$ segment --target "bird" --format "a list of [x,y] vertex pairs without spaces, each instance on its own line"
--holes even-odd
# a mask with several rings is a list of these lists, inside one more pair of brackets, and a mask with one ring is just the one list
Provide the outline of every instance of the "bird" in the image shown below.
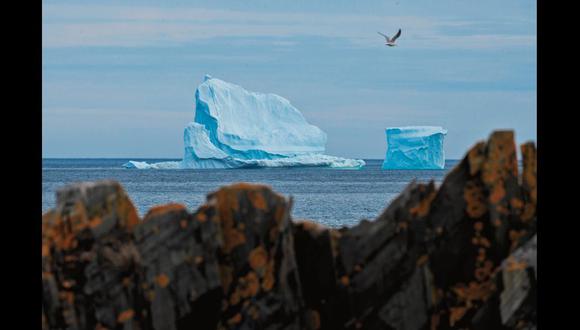
[[401,34],[401,29],[399,29],[397,33],[391,38],[390,38],[386,35],[380,32],[376,32],[385,38],[386,40],[385,45],[389,46],[391,47],[396,46],[395,41]]

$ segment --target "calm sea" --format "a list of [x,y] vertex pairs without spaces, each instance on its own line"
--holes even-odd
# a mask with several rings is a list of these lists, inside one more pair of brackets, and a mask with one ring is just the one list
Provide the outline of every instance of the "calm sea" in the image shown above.
[[[205,202],[207,194],[222,186],[237,182],[252,182],[270,185],[275,191],[294,198],[293,219],[310,219],[328,226],[336,227],[354,225],[362,219],[374,219],[414,178],[419,182],[427,182],[433,179],[438,185],[442,181],[445,175],[458,161],[448,159],[445,170],[381,170],[382,160],[364,160],[368,163],[362,170],[342,170],[323,168],[286,168],[211,170],[145,170],[125,169],[120,166],[129,159],[44,159],[42,171],[43,183],[42,207],[43,212],[55,206],[55,191],[59,188],[74,182],[108,179],[117,180],[123,185],[142,217],[151,206],[173,202],[181,203],[194,210]],[[170,161],[178,161],[174,159],[142,159],[147,162]]]

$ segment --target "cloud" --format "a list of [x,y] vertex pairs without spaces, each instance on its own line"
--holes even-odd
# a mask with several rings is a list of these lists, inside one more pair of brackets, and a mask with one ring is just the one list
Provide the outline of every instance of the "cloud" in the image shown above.
[[[403,36],[399,42],[408,49],[493,49],[511,47],[530,47],[535,45],[536,39],[534,35],[522,34],[503,34],[495,33],[483,34],[476,29],[473,35],[450,35],[443,32],[455,29],[468,33],[470,27],[478,23],[463,20],[437,19],[432,17],[347,14],[294,13],[278,12],[253,12],[194,8],[171,8],[144,6],[62,5],[43,5],[43,48],[66,47],[84,47],[101,46],[134,47],[173,46],[204,40],[223,37],[235,39],[246,38],[269,37],[269,40],[259,40],[263,44],[293,46],[297,42],[287,39],[313,36],[343,39],[349,47],[382,47],[382,40],[375,31],[391,28],[404,27]],[[494,22],[478,22],[492,27]]]
[[43,118],[61,118],[59,117],[69,118],[73,117],[78,118],[88,117],[93,119],[98,118],[112,118],[135,121],[138,120],[151,123],[151,120],[159,120],[164,121],[168,119],[176,119],[181,120],[185,123],[189,120],[193,120],[193,115],[191,111],[176,111],[156,110],[140,111],[132,109],[93,108],[84,108],[48,107],[44,107],[42,111]]

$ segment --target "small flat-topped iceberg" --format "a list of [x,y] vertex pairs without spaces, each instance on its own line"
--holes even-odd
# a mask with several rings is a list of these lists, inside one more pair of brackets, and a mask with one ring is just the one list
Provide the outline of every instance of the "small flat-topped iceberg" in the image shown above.
[[385,159],[382,166],[383,169],[444,169],[445,162],[445,158],[443,146],[444,138],[448,131],[438,126],[409,126],[407,127],[394,127],[386,129],[387,149]]
[[239,86],[206,75],[204,81],[197,89],[195,95],[196,108],[193,122],[186,126],[184,133],[184,159],[180,162],[169,162],[150,164],[143,162],[131,161],[123,165],[127,168],[150,169],[167,169],[182,168],[198,169],[311,166],[336,168],[357,169],[366,165],[363,160],[335,157],[324,154],[327,136],[321,129],[308,123],[300,111],[291,105],[287,99],[274,94],[266,94],[250,92]]

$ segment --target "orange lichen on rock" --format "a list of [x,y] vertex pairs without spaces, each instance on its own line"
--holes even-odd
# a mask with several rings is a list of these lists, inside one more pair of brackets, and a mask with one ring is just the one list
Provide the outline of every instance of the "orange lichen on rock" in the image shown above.
[[479,245],[480,245],[486,248],[490,248],[491,247],[491,243],[490,242],[487,238],[483,237],[480,237],[478,241]]
[[468,181],[464,189],[464,199],[466,202],[466,211],[468,215],[472,218],[479,218],[483,216],[487,211],[487,207],[485,203],[483,192],[481,187],[472,181]]
[[237,195],[237,189],[233,187],[225,187],[220,189],[216,192],[211,195],[212,199],[215,198],[217,204],[219,217],[223,224],[224,220],[233,222],[232,216],[232,212],[235,212],[239,210],[238,200]]
[[312,309],[307,311],[308,319],[308,329],[320,329],[321,325],[320,314],[317,310],[312,310]]
[[479,262],[483,262],[486,258],[486,250],[483,248],[479,248],[478,251],[478,255],[476,259]]
[[68,215],[68,220],[71,225],[73,231],[79,231],[87,227],[88,216],[87,212],[86,207],[81,200],[77,200]]
[[56,215],[49,219],[48,216],[46,219],[52,221],[46,221],[43,229],[43,233],[50,245],[61,251],[70,250],[76,248],[78,241],[77,243],[76,235],[80,232],[89,227],[88,217],[84,206],[81,201],[76,201],[69,213],[64,215]]
[[450,326],[454,326],[456,322],[460,320],[464,316],[468,309],[465,307],[451,307],[450,310],[450,314],[449,318]]
[[510,206],[514,209],[519,209],[523,208],[524,204],[524,203],[521,199],[514,197],[510,200]]
[[532,204],[526,204],[524,208],[524,210],[520,218],[524,222],[528,222],[534,218],[536,211],[536,206]]
[[117,318],[117,322],[122,323],[123,323],[133,318],[135,314],[134,310],[133,309],[129,309],[120,313]]
[[95,330],[108,330],[110,329],[104,326],[100,323],[97,323],[96,327],[95,325]]
[[221,219],[230,219],[232,215],[232,211],[237,212],[239,209],[239,203],[238,194],[245,194],[255,208],[263,210],[267,208],[267,203],[264,197],[264,191],[271,190],[270,186],[244,183],[238,183],[230,186],[221,188],[216,192],[210,195],[210,199],[216,197],[217,201],[219,214]]
[[427,254],[425,254],[418,258],[418,259],[416,263],[418,267],[422,266],[423,265],[428,261],[429,257]]
[[230,325],[232,325],[239,324],[242,320],[242,315],[239,313],[238,313],[235,315],[226,322]]
[[119,189],[123,197],[119,199],[117,205],[116,204],[118,214],[122,215],[121,216],[120,224],[130,231],[137,225],[141,222],[138,216],[137,210],[125,192],[119,184]]
[[469,172],[472,176],[476,174],[481,170],[483,163],[485,159],[483,154],[485,149],[485,142],[479,142],[473,147],[468,151],[467,158],[469,166]]
[[487,158],[483,165],[482,180],[491,189],[490,201],[493,205],[499,203],[505,195],[505,191],[503,187],[505,180],[510,176],[517,177],[517,161],[512,131],[495,131],[490,137],[487,150]]
[[535,203],[537,202],[537,159],[536,150],[535,146],[533,142],[529,142],[521,145],[521,150],[523,161],[523,167],[522,184],[529,192],[532,202]]
[[195,256],[194,261],[196,265],[197,265],[201,264],[204,260],[203,256]]
[[509,233],[509,239],[512,241],[518,240],[519,239],[526,234],[526,231],[524,230],[510,230]]
[[264,272],[262,283],[262,289],[265,291],[270,291],[273,287],[275,283],[274,270],[274,263],[272,259],[271,261],[269,261],[266,267],[265,274]]
[[258,278],[255,272],[251,271],[245,276],[240,278],[239,280],[240,294],[242,298],[247,298],[255,296],[259,292],[260,286]]
[[224,242],[223,249],[225,253],[229,253],[236,247],[242,245],[246,242],[246,238],[243,232],[231,227],[227,227],[223,229]]
[[397,232],[403,231],[407,229],[408,227],[408,223],[406,221],[402,221],[397,224]]
[[258,246],[258,247],[252,250],[249,255],[249,263],[251,268],[255,270],[257,270],[263,268],[266,264],[268,257],[268,255],[266,251],[262,246]]
[[330,241],[331,249],[333,257],[337,257],[339,254],[339,245],[340,239],[342,235],[339,230],[333,229],[329,229],[330,237]]
[[276,221],[279,225],[282,224],[282,223],[286,216],[288,211],[287,207],[285,203],[283,204],[281,203],[277,205],[275,211],[275,219]]
[[513,131],[496,131],[491,134],[488,144],[488,160],[486,163],[488,171],[489,170],[497,171],[503,175],[511,174],[509,175],[517,176],[517,165],[516,150]]
[[253,320],[257,320],[258,319],[260,315],[259,310],[259,308],[254,305],[253,305],[248,308],[247,312]]
[[431,324],[431,330],[435,330],[438,329],[440,321],[440,315],[437,313],[435,313],[431,315],[430,326]]
[[257,209],[262,210],[266,210],[267,208],[267,204],[262,192],[251,191],[247,194],[253,206]]
[[467,286],[461,282],[450,289],[456,294],[458,299],[460,302],[477,301],[484,301],[488,299],[495,290],[495,285],[492,281],[488,281],[480,283],[473,281]]
[[171,203],[163,205],[158,205],[151,208],[147,213],[144,218],[144,222],[154,217],[157,217],[163,214],[174,211],[179,211],[186,210],[186,207],[184,205],[176,203]]
[[486,270],[485,268],[477,268],[475,271],[475,278],[479,281],[483,281],[489,274]]
[[511,272],[519,270],[524,270],[529,266],[527,262],[518,260],[513,257],[509,257],[506,263],[505,269],[509,272]]
[[476,268],[475,273],[475,278],[480,282],[484,281],[485,280],[490,277],[493,273],[493,262],[489,260],[486,260],[483,265],[483,267]]
[[44,243],[43,241],[42,247],[42,251],[41,253],[42,257],[46,257],[50,256],[50,247],[48,243]]
[[101,217],[97,216],[94,216],[89,222],[89,227],[91,228],[95,228],[102,224],[103,222]]
[[245,226],[241,223],[236,223],[233,217],[234,212],[238,212],[240,208],[239,202],[240,202],[238,194],[250,193],[255,195],[262,194],[262,190],[266,186],[256,185],[251,185],[243,183],[223,188],[210,195],[210,200],[211,200],[217,203],[218,216],[221,226],[223,237],[223,244],[222,249],[224,253],[229,254],[235,248],[246,243],[246,237],[244,232]]
[[505,197],[506,193],[502,183],[498,182],[493,188],[492,190],[489,198],[491,203],[496,204],[498,203]]
[[163,273],[159,275],[155,277],[155,279],[158,285],[162,288],[163,288],[167,287],[170,281],[169,277],[165,274]]
[[533,142],[528,142],[528,143],[521,145],[521,149],[523,160],[522,186],[524,201],[523,210],[520,219],[525,223],[530,222],[536,216],[537,192],[537,163],[535,146]]
[[75,285],[75,281],[73,280],[63,280],[62,283],[62,287],[66,289],[70,289]]
[[[222,206],[220,205],[219,209],[221,210],[219,214],[223,236],[224,243],[222,248],[225,254],[229,254],[232,250],[234,248],[245,243],[246,241],[245,235],[242,231],[235,228],[235,224],[231,214],[231,208],[227,206]],[[223,216],[225,212],[228,216]],[[236,208],[238,207],[236,203]]]
[[238,288],[236,288],[230,295],[229,300],[229,304],[230,306],[234,306],[238,304],[241,300],[240,292]]
[[414,216],[422,217],[426,216],[429,212],[430,210],[431,204],[436,195],[436,191],[432,190],[425,198],[421,199],[417,205],[413,207],[409,210],[410,214]]
[[207,219],[207,217],[205,213],[203,212],[198,212],[195,217],[195,219],[202,223],[206,221]]
[[524,230],[510,230],[509,233],[509,237],[511,244],[510,249],[513,250],[518,247],[520,239],[526,235],[528,231]]
[[290,202],[278,195],[274,195],[276,200],[272,208],[274,208],[273,222],[271,223],[271,227],[269,231],[269,238],[272,242],[277,240],[281,232],[286,225],[289,218],[289,212],[291,205],[291,199]]

